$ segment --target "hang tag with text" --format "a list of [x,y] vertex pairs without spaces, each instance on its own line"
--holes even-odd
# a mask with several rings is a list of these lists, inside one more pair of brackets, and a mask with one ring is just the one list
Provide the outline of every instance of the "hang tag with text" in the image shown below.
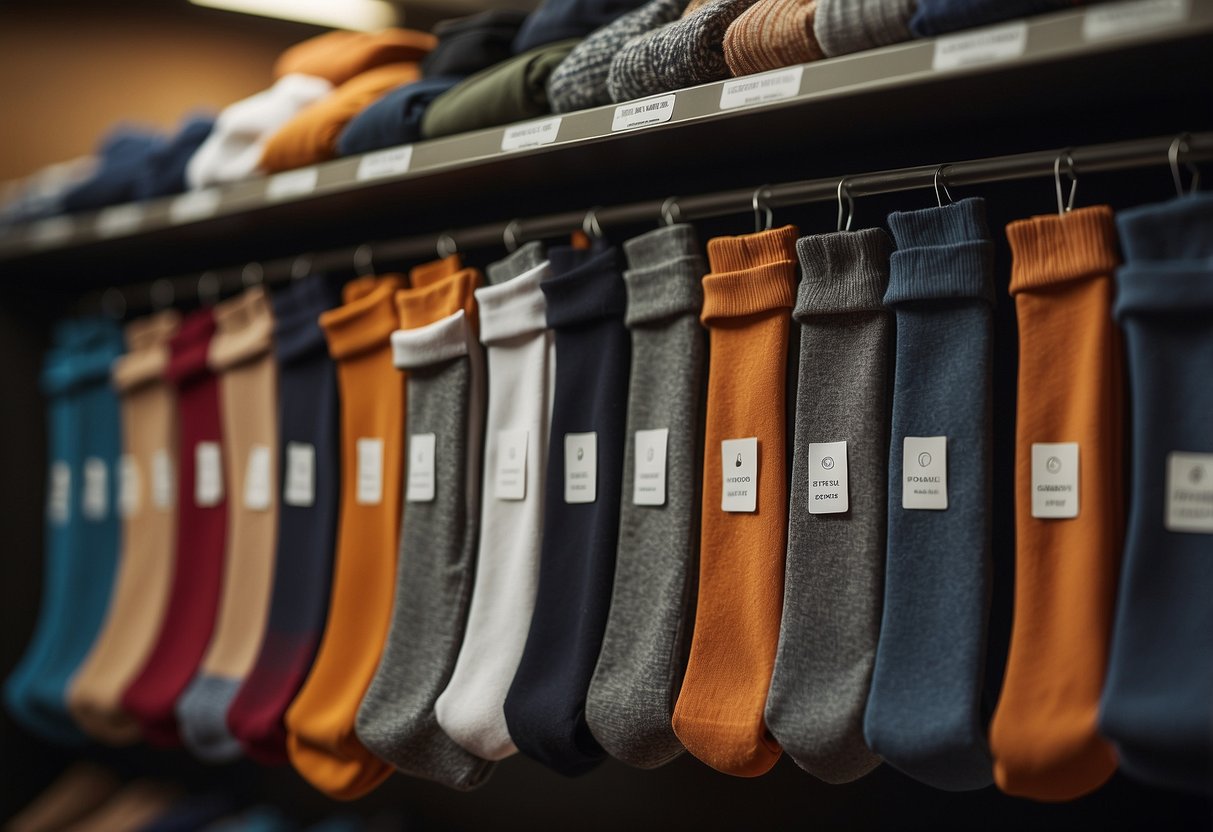
[[1167,458],[1166,487],[1165,528],[1172,532],[1213,534],[1213,453],[1171,452]]
[[224,492],[220,446],[214,442],[199,442],[195,447],[195,504],[200,507],[214,507],[222,501]]
[[70,520],[71,512],[71,469],[68,463],[61,461],[54,461],[50,466],[48,482],[47,513],[49,520],[56,525],[66,524]]
[[846,513],[849,509],[849,498],[847,442],[810,443],[808,447],[808,473],[809,481],[808,510],[810,514]]
[[936,38],[932,67],[936,71],[956,69],[1011,60],[1022,55],[1026,49],[1028,34],[1028,23],[1022,20],[1002,25],[987,27]]
[[142,493],[142,485],[139,467],[137,461],[133,455],[125,454],[120,457],[119,472],[119,510],[122,517],[131,517],[139,512]]
[[93,520],[102,520],[106,518],[109,506],[108,483],[108,466],[103,459],[96,457],[85,458],[83,469],[82,513],[84,517]]
[[167,450],[162,448],[155,451],[152,457],[152,468],[151,497],[153,506],[160,511],[166,511],[173,507],[175,490],[173,461]]
[[382,501],[383,487],[383,440],[379,438],[364,438],[357,439],[356,444],[357,471],[356,482],[356,503],[360,505],[377,505]]
[[902,505],[904,509],[947,510],[948,506],[946,453],[947,449],[947,436],[925,437],[905,436],[903,442],[903,484]]
[[758,480],[758,437],[744,438],[723,440],[721,444],[722,464],[722,490],[721,509],[725,512],[741,512],[748,513],[756,511]]
[[569,504],[582,504],[596,502],[597,448],[597,432],[565,434],[564,440],[565,454],[565,502]]
[[406,500],[410,502],[431,502],[435,499],[436,435],[432,433],[410,435],[409,443]]
[[1031,455],[1032,517],[1042,519],[1072,519],[1079,515],[1079,442],[1065,443],[1032,443]]
[[666,503],[666,457],[669,429],[664,428],[649,430],[639,430],[635,432],[634,486],[633,502],[636,505],[660,506]]
[[286,448],[286,469],[283,499],[285,504],[296,507],[312,507],[315,501],[315,446],[309,443],[288,442]]
[[497,434],[497,453],[495,477],[495,496],[501,500],[522,500],[526,498],[528,430],[523,429],[517,430],[500,430]]
[[246,470],[244,494],[244,503],[246,508],[257,511],[267,511],[271,505],[271,451],[267,445],[253,445],[250,449]]

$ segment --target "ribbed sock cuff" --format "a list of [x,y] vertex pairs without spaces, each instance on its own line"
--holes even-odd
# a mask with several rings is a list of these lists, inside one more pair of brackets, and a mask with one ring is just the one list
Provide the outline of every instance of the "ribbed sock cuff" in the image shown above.
[[1213,257],[1213,194],[1197,193],[1176,198],[1163,203],[1143,206],[1119,213],[1116,222],[1126,262],[1166,260],[1192,260]]
[[536,268],[545,262],[547,258],[543,244],[537,240],[526,243],[504,258],[487,266],[486,271],[488,282],[493,285],[504,283]]
[[985,241],[897,250],[890,256],[889,283],[884,298],[884,304],[891,305],[910,301],[951,298],[970,298],[994,304],[995,300],[992,269],[993,261],[993,244]]
[[535,267],[503,283],[480,288],[474,292],[479,315],[481,342],[486,345],[546,329],[546,300],[540,284],[551,274],[550,265],[545,261]]
[[1147,313],[1181,316],[1194,315],[1208,316],[1213,307],[1213,263],[1206,261],[1179,261],[1170,263],[1128,264],[1117,271],[1117,294],[1114,307],[1114,313],[1118,321],[1128,315]]
[[461,309],[451,315],[427,325],[415,329],[399,330],[392,334],[393,362],[398,369],[405,370],[437,364],[468,354],[471,332],[466,313]]
[[324,328],[331,356],[338,360],[351,357],[359,353],[388,345],[391,333],[399,327],[399,320],[393,300],[394,294],[404,284],[399,276],[391,275],[373,279],[374,283],[363,283],[355,288],[353,283],[347,285],[345,294],[347,303],[320,316],[320,324]]
[[798,230],[789,225],[749,235],[713,238],[708,244],[708,255],[711,272],[703,278],[704,299],[701,320],[706,325],[715,319],[743,316],[780,308],[790,308],[794,305],[796,276],[795,243]]
[[1008,225],[1006,231],[1013,257],[1010,291],[1012,295],[1035,288],[1111,274],[1119,262],[1112,210],[1108,205],[1081,208],[1064,214],[1050,214],[1014,222]]
[[181,386],[191,379],[208,372],[207,361],[207,346],[215,331],[215,321],[212,309],[204,307],[195,311],[183,319],[177,333],[170,341],[171,358],[165,377],[175,385]]
[[115,360],[111,370],[112,383],[119,392],[128,393],[138,387],[162,378],[169,362],[169,341],[180,325],[181,315],[175,310],[169,309],[129,323],[125,329],[125,337],[129,351]]
[[337,306],[336,292],[327,277],[317,274],[292,283],[272,296],[275,322],[274,334],[275,350],[280,363],[286,363],[307,355],[311,355],[327,350],[323,331],[318,324],[319,316]]
[[982,197],[964,199],[952,204],[912,211],[891,213],[887,220],[896,248],[900,250],[922,246],[936,246],[978,241],[987,241],[991,239],[986,219],[986,202]]
[[464,308],[471,319],[473,306],[473,291],[482,283],[479,270],[467,268],[435,278],[433,273],[428,274],[417,288],[399,290],[394,296],[401,329],[411,329],[429,324]]
[[699,314],[703,301],[702,278],[706,271],[706,265],[701,255],[693,225],[680,224],[660,228],[626,242],[624,248],[631,268],[624,272],[628,300],[625,324],[630,327],[686,313]]
[[627,301],[626,290],[618,266],[618,252],[613,246],[594,250],[580,250],[562,246],[549,250],[553,273],[540,284],[548,305],[546,312],[548,326],[554,328],[573,326],[604,317],[622,317],[626,311]]
[[889,278],[889,260],[893,247],[891,239],[882,229],[874,228],[852,232],[844,231],[804,237],[797,244],[803,274],[794,314],[798,321],[815,315],[884,310],[883,300]]
[[273,316],[267,294],[262,287],[254,287],[238,296],[216,306],[214,312],[216,324],[216,333],[210,344],[208,362],[213,371],[220,372],[267,355],[272,348]]

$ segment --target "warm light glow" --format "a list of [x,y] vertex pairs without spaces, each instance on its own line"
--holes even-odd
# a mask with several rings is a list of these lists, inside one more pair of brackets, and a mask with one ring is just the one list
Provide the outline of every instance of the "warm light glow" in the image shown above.
[[218,9],[303,22],[334,28],[367,31],[374,31],[395,25],[398,21],[397,11],[391,4],[382,0],[190,0],[193,4]]

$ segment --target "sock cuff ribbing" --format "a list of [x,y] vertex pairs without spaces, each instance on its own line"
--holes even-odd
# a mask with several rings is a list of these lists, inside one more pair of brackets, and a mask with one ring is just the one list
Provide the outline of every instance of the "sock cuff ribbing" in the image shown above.
[[744,316],[793,306],[795,297],[795,243],[797,228],[789,225],[749,235],[713,238],[708,244],[708,255],[711,272],[702,279],[704,297],[701,320],[706,326],[716,319]]
[[481,342],[486,345],[546,329],[546,298],[540,286],[552,271],[546,260],[537,266],[505,282],[477,289],[474,294],[478,308]]
[[449,316],[417,328],[397,330],[391,337],[394,364],[398,369],[405,370],[432,365],[468,354],[472,331],[465,310],[460,309]]
[[595,251],[581,251],[562,246],[550,249],[554,273],[540,284],[547,301],[546,315],[549,328],[573,326],[606,317],[623,317],[627,306],[627,293],[618,268],[618,253],[614,246]]
[[1143,206],[1119,213],[1115,218],[1126,262],[1160,260],[1189,260],[1213,257],[1213,194],[1197,193],[1176,198],[1163,203]]
[[547,261],[544,245],[539,241],[529,241],[502,259],[488,265],[486,271],[488,282],[493,285],[504,283],[536,268]]
[[208,353],[208,362],[213,371],[220,372],[254,360],[268,354],[272,347],[273,317],[267,294],[262,287],[254,287],[238,296],[216,306],[214,312],[216,324],[216,335],[211,341]]
[[169,341],[180,325],[181,315],[175,310],[169,309],[132,322],[125,329],[125,336],[129,351],[115,360],[112,365],[111,374],[113,385],[120,393],[128,393],[141,386],[162,378],[169,361]]
[[686,223],[659,228],[624,243],[624,249],[631,268],[624,272],[628,301],[625,323],[628,327],[662,320],[675,315],[689,313],[698,314],[703,304],[702,278],[707,268],[700,254],[694,227]]
[[1063,214],[1048,214],[1014,222],[1007,226],[1006,232],[1013,256],[1010,290],[1011,295],[1064,282],[1083,280],[1112,274],[1119,262],[1112,209],[1106,204],[1079,209]]
[[972,197],[951,204],[912,211],[890,213],[887,220],[896,248],[900,250],[921,246],[936,246],[978,241],[989,241],[991,237],[986,218],[986,202],[982,197]]
[[797,244],[803,275],[793,316],[800,321],[815,315],[868,311],[883,311],[885,294],[889,279],[889,259],[893,248],[891,239],[882,229],[874,228],[852,232],[844,231],[804,237]]
[[467,268],[437,277],[432,273],[419,285],[415,284],[415,288],[398,290],[394,297],[400,329],[411,329],[429,324],[437,320],[448,316],[458,309],[466,311],[470,323],[474,323],[474,310],[473,291],[482,283],[479,270]]
[[401,277],[390,275],[347,284],[345,293],[346,304],[321,314],[319,321],[325,332],[331,356],[337,360],[345,359],[362,352],[387,345],[390,335],[400,325],[392,297],[402,286]]
[[215,322],[212,309],[204,307],[188,315],[183,319],[177,332],[170,340],[170,361],[165,375],[170,382],[179,387],[208,372],[207,359],[207,351],[209,343],[215,331]]

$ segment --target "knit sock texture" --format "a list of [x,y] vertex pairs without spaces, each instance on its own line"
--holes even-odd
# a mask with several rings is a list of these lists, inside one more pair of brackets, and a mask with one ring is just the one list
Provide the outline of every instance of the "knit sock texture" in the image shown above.
[[[1104,205],[1014,222],[1006,228],[1013,256],[1010,290],[1016,305],[1020,345],[1016,429],[1016,588],[1009,655],[1000,699],[989,730],[996,785],[1006,793],[1041,800],[1069,800],[1095,790],[1116,770],[1115,751],[1097,732],[1097,710],[1105,674],[1123,535],[1123,363],[1120,334],[1111,318],[1112,273],[1118,263],[1112,211]],[[1033,443],[1078,443],[1078,516],[1067,519],[1033,517]]]
[[532,241],[524,244],[504,258],[488,265],[485,274],[487,281],[491,286],[507,282],[537,268],[547,261],[544,245],[538,241]]
[[[887,220],[898,249],[891,255],[889,288],[883,300],[896,319],[896,355],[888,470],[888,536],[883,616],[863,733],[870,748],[898,770],[938,789],[961,790],[984,788],[993,778],[981,708],[991,576],[991,422],[993,247],[986,225],[984,200],[978,198],[920,211],[892,213]],[[920,437],[943,437],[946,486],[924,482],[934,473],[906,443]],[[947,506],[939,509],[906,508],[902,502],[905,489],[942,491]]]
[[824,55],[814,35],[814,20],[818,0],[761,0],[744,11],[730,26],[725,33],[723,47],[726,63],[732,75],[738,76],[751,74],[821,59]]
[[[624,243],[629,269],[623,273],[628,295],[626,322],[631,334],[631,364],[617,554],[610,610],[602,645],[587,695],[586,720],[593,735],[611,756],[638,767],[651,768],[668,762],[685,750],[672,729],[671,718],[681,682],[692,631],[699,542],[703,401],[707,343],[698,317],[702,307],[702,276],[707,271],[693,226],[680,224],[653,231]],[[637,504],[637,431],[666,430],[664,500],[659,505]]]
[[814,35],[824,55],[832,57],[853,53],[910,40],[913,36],[909,28],[909,21],[915,9],[916,0],[818,0],[813,22]]
[[[694,628],[686,670],[672,717],[673,730],[689,752],[718,771],[739,776],[757,776],[772,768],[782,752],[762,719],[778,643],[787,523],[786,429],[785,395],[792,306],[795,298],[795,227],[787,226],[751,235],[713,238],[708,244],[709,273],[702,280],[704,296],[701,319],[709,334],[711,356],[706,401],[699,575]],[[755,512],[724,512],[722,441],[751,437],[758,439]]]
[[[1100,731],[1115,743],[1125,773],[1161,787],[1208,792],[1213,788],[1213,633],[1213,577],[1207,567],[1213,540],[1210,536],[1210,505],[1193,500],[1213,474],[1213,456],[1183,474],[1167,472],[1173,454],[1213,454],[1213,394],[1208,385],[1207,368],[1213,365],[1213,335],[1208,322],[1213,303],[1213,198],[1201,193],[1122,213],[1117,219],[1126,262],[1117,274],[1116,316],[1125,329],[1132,408],[1132,475],[1127,538],[1108,673],[1101,702]],[[1168,522],[1168,501],[1180,524]]]

